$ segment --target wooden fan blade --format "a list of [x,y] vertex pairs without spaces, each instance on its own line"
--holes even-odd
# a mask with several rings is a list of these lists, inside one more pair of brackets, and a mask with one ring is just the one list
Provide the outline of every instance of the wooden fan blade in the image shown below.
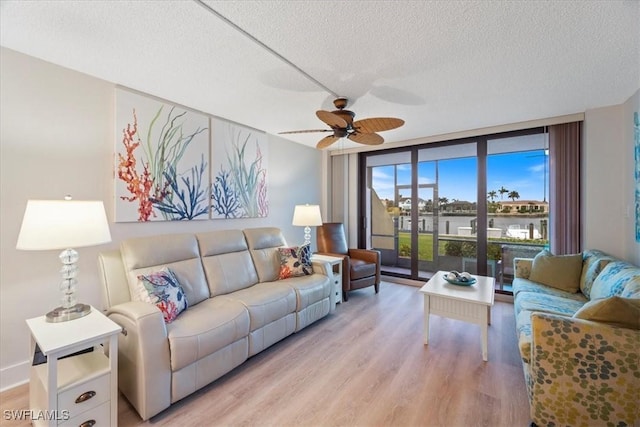
[[348,138],[356,142],[367,145],[378,145],[383,143],[384,139],[379,135],[375,133],[361,133],[357,132],[349,135]]
[[342,118],[334,113],[322,110],[318,110],[316,113],[317,117],[328,125],[332,128],[341,128],[343,129],[347,127],[347,122]]
[[333,132],[333,130],[329,129],[314,129],[312,130],[302,130],[292,131],[280,132],[277,134],[288,134],[307,133],[328,132]]
[[333,135],[331,135],[324,138],[319,141],[316,147],[319,149],[323,149],[328,147],[340,138],[340,137]]
[[353,123],[353,128],[360,133],[373,133],[378,132],[385,131],[397,128],[404,124],[404,120],[396,118],[386,117],[380,117],[376,118],[371,118],[359,120]]

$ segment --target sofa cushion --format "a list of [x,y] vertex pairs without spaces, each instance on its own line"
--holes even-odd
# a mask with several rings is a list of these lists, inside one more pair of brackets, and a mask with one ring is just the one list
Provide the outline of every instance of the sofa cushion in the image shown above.
[[635,285],[640,284],[640,269],[637,267],[624,261],[615,261],[608,263],[594,281],[590,294],[591,299],[599,299],[622,294],[628,288],[633,289]]
[[228,294],[217,297],[239,302],[243,304],[248,310],[250,318],[250,331],[256,330],[272,322],[285,317],[288,314],[294,313],[296,309],[296,293],[292,288],[280,282],[268,283],[259,283],[247,288]]
[[593,283],[604,267],[610,262],[616,259],[601,251],[592,249],[583,251],[583,263],[580,281],[580,291],[588,298],[590,298],[590,294]]
[[169,268],[146,275],[142,275],[138,276],[139,281],[144,287],[147,293],[147,298],[143,297],[142,301],[151,303],[157,306],[162,313],[165,322],[169,323],[176,319],[178,315],[188,308],[188,304],[187,299],[182,288],[173,272]]
[[212,297],[226,294],[249,287],[258,282],[258,276],[251,257],[244,235],[241,230],[221,230],[197,234],[198,243],[202,257],[202,262],[209,288]]
[[634,329],[640,329],[640,299],[625,298],[614,296],[608,298],[593,300],[588,302],[579,310],[572,317],[588,320],[607,323],[623,327]]
[[251,256],[257,272],[258,276],[260,282],[271,282],[279,279],[280,268],[280,258],[278,248],[287,245],[283,235],[278,228],[270,227],[263,227],[261,228],[250,228],[243,230],[245,235]]
[[[515,296],[514,305],[514,310],[516,318],[516,328],[518,336],[518,344],[522,360],[526,363],[529,363],[531,359],[531,345],[532,341],[531,322],[531,315],[535,312],[543,312],[571,316],[579,310],[587,301],[586,297],[581,293],[570,293],[524,279],[515,279],[513,283]],[[515,293],[517,288],[519,293]]]
[[324,299],[329,298],[331,288],[331,284],[330,280],[327,276],[319,274],[314,274],[306,276],[299,276],[281,280],[277,283],[294,289],[296,292],[296,311],[300,312],[309,306]]
[[544,250],[534,257],[529,280],[541,283],[545,285],[575,293],[579,290],[582,267],[582,254],[558,255],[553,255],[548,251]]
[[145,275],[166,268],[170,268],[177,278],[184,291],[190,306],[193,306],[204,300],[209,298],[210,294],[202,265],[197,241],[194,234],[171,234],[127,239],[121,243],[121,252],[130,290],[136,287],[139,275]]
[[306,244],[301,246],[287,247],[277,248],[280,256],[280,264],[279,279],[285,279],[287,278],[314,274],[313,271],[310,259],[310,244]]
[[539,292],[544,294],[553,295],[578,301],[585,302],[585,296],[581,293],[570,293],[557,288],[548,286],[522,278],[514,278],[512,284],[514,297],[518,295],[521,292]]
[[543,312],[571,316],[581,308],[587,302],[586,297],[582,296],[582,300],[571,299],[539,292],[520,292],[514,302],[514,308],[516,315],[525,310]]
[[208,299],[186,311],[173,322],[167,325],[167,332],[171,353],[171,368],[174,372],[199,360],[249,335],[249,314],[243,304],[234,301],[224,300],[219,297]]

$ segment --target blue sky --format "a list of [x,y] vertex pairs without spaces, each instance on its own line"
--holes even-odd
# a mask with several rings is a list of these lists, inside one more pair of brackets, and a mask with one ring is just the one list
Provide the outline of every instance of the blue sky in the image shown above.
[[[487,186],[489,191],[493,190],[498,191],[502,186],[510,191],[518,191],[521,200],[543,200],[545,196],[544,187],[545,181],[544,150],[533,151],[502,154],[489,156],[487,161],[488,179]],[[445,197],[451,200],[455,199],[467,201],[476,201],[477,195],[477,161],[475,157],[438,161],[439,179],[439,197]],[[394,199],[393,166],[374,167],[373,180],[373,185],[381,199]],[[419,165],[418,177],[420,183],[435,183],[435,162],[424,162]],[[398,165],[398,184],[410,184],[411,174],[410,165]],[[425,191],[418,197],[431,199],[429,191]],[[399,191],[404,198],[410,195],[408,189]],[[495,201],[501,200],[499,192]],[[505,193],[502,200],[509,200]],[[548,192],[545,197],[548,201]],[[546,181],[548,184],[548,173]]]

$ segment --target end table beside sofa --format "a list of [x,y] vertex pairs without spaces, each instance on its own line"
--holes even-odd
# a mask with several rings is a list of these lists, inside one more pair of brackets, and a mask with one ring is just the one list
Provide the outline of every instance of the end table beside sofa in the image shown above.
[[71,321],[50,323],[43,315],[26,321],[31,334],[31,353],[34,358],[30,371],[30,408],[33,414],[32,426],[56,426],[60,424],[88,426],[94,425],[117,426],[117,336],[121,328],[102,314],[99,310],[92,307],[88,315]]

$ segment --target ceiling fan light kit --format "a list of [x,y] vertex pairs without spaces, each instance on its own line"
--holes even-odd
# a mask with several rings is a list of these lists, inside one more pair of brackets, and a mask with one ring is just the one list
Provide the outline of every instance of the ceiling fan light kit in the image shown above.
[[315,115],[332,129],[323,129],[280,132],[280,134],[306,133],[317,132],[332,132],[333,134],[325,137],[320,140],[316,147],[319,149],[325,149],[338,140],[345,137],[355,142],[366,145],[377,145],[381,144],[385,141],[377,132],[391,130],[401,126],[405,123],[402,119],[387,117],[370,118],[354,121],[355,113],[345,109],[348,103],[348,99],[344,97],[338,97],[333,102],[336,110],[332,111],[318,110]]

